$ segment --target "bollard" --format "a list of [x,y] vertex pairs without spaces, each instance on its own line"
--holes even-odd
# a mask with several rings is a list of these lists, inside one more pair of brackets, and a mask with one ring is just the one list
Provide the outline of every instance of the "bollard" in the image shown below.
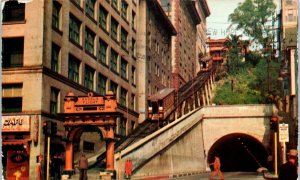
[[61,179],[64,180],[68,180],[69,179],[69,175],[62,175]]
[[103,180],[112,180],[113,173],[109,172],[100,172],[100,179]]

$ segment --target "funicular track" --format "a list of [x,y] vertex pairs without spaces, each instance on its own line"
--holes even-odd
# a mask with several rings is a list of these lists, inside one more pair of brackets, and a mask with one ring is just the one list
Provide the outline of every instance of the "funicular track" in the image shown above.
[[[209,79],[211,75],[211,74],[215,72],[217,68],[217,64],[214,63],[210,71],[200,73],[194,78],[182,86],[181,86],[177,92],[176,104],[174,109],[171,111],[174,112],[179,106],[179,105],[187,99],[194,95],[195,92],[202,88]],[[132,131],[128,136],[122,138],[118,141],[115,144],[115,153],[117,153],[121,151],[130,145],[140,140],[156,131],[159,127],[160,126],[158,123],[150,122],[152,121],[146,119],[143,123],[139,124],[139,126]],[[97,157],[97,162],[89,167],[92,168],[98,166],[104,165],[103,162],[106,156],[106,151],[105,151]]]

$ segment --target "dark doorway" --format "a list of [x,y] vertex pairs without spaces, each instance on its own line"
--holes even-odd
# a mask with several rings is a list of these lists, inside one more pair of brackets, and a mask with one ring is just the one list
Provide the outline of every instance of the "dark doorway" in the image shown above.
[[208,163],[212,163],[214,159],[214,156],[218,156],[221,161],[221,170],[227,172],[255,172],[260,167],[267,167],[267,157],[268,155],[266,150],[262,144],[256,139],[248,135],[244,134],[231,134],[221,138],[215,143],[213,145],[209,151],[208,156]]

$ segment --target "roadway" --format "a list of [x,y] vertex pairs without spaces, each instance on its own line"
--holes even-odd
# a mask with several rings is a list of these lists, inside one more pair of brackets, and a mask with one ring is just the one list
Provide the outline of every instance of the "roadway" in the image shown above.
[[[264,180],[263,174],[262,173],[252,172],[223,172],[224,179],[227,180]],[[187,176],[185,176],[174,178],[170,178],[173,180],[205,180],[209,179],[210,175],[210,173],[205,173],[203,174]],[[217,176],[215,176],[214,179],[221,179]]]

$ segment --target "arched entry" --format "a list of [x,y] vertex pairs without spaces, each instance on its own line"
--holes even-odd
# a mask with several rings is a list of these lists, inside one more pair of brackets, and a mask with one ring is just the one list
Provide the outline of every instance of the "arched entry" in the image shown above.
[[267,167],[267,159],[268,155],[266,150],[262,143],[255,138],[249,135],[240,133],[236,133],[234,134],[230,134],[223,137],[216,141],[210,149],[208,153],[208,164],[213,162],[214,156],[218,156],[221,161],[221,170],[227,172],[239,172],[237,171],[246,172],[254,172],[260,167]]
[[88,93],[88,96],[75,96],[73,92],[69,92],[65,98],[64,109],[64,113],[61,113],[60,115],[64,121],[64,125],[66,130],[66,145],[65,166],[64,170],[65,174],[74,174],[74,143],[80,142],[80,138],[84,132],[88,131],[92,131],[100,133],[101,139],[105,139],[106,153],[106,171],[111,172],[115,175],[114,162],[114,141],[115,143],[114,131],[116,124],[116,119],[122,114],[117,111],[117,102],[115,97],[113,93],[109,92],[104,96],[94,96],[92,92]]
[[98,127],[89,125],[87,125],[81,127],[81,130],[73,141],[74,149],[73,147],[74,155],[74,162],[77,162],[79,159],[82,153],[84,153],[87,158],[88,158],[94,155],[96,152],[105,151],[105,143],[103,135],[103,133]]

